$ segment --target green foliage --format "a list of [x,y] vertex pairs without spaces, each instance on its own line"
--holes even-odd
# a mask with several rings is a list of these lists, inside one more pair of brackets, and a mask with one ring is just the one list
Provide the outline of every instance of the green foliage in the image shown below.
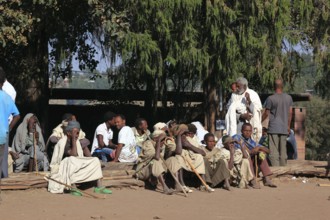
[[22,1],[20,0],[1,0],[0,11],[0,47],[4,48],[7,44],[22,45],[28,45],[27,33],[32,31],[33,23],[37,21],[37,19],[33,18],[31,13],[25,11],[21,9]]
[[[0,50],[0,64],[5,67],[10,79],[16,78],[15,87],[24,92],[32,85],[26,82],[36,81],[34,86],[46,91],[48,83],[48,68],[55,78],[71,75],[73,57],[77,57],[80,68],[93,71],[99,63],[94,55],[99,51],[113,62],[119,56],[124,64],[120,68],[108,72],[110,76],[118,79],[115,84],[119,86],[126,85],[130,88],[140,88],[146,83],[156,109],[157,96],[161,97],[166,104],[166,93],[170,80],[178,93],[201,80],[206,97],[204,109],[214,111],[216,102],[210,96],[218,88],[226,88],[233,80],[242,75],[248,78],[251,87],[259,92],[267,92],[275,78],[281,77],[292,86],[294,81],[298,79],[305,61],[303,56],[291,46],[297,44],[309,48],[316,71],[316,77],[325,76],[317,85],[322,95],[330,97],[326,87],[329,83],[330,56],[329,49],[329,20],[330,2],[326,0],[282,0],[256,0],[246,1],[224,0],[70,0],[63,1],[52,0],[14,0],[10,1],[0,0],[0,43],[3,50]],[[185,98],[178,95],[178,101],[183,102]],[[213,110],[208,104],[213,103]]]
[[[94,70],[98,64],[98,60],[95,60],[96,48],[90,44],[93,39],[91,36],[97,36],[101,29],[104,29],[114,21],[117,25],[108,30],[119,32],[127,28],[118,16],[124,16],[119,9],[116,15],[113,12],[112,3],[108,1],[72,0],[61,1],[53,0],[15,0],[13,1],[1,1],[0,10],[0,43],[3,48],[0,52],[0,65],[4,67],[7,73],[9,79],[14,85],[20,94],[26,93],[27,89],[31,87],[37,87],[38,93],[43,96],[47,94],[48,84],[48,70],[50,69],[50,75],[55,78],[70,76],[72,67],[72,60],[74,56],[77,57],[80,69],[85,69]],[[22,96],[18,96],[18,102],[31,99],[30,97]]]
[[305,138],[306,142],[306,159],[317,160],[326,160],[326,154],[329,153],[329,144],[328,140],[329,134],[328,132],[330,128],[330,106],[328,101],[314,95],[312,101],[308,102],[300,103],[300,106],[306,107],[306,120],[305,124],[306,130],[306,134]]
[[325,98],[329,99],[330,95],[328,88],[329,81],[330,67],[330,29],[329,31],[330,23],[330,1],[326,0],[319,0],[315,1],[309,0],[302,1],[294,1],[294,4],[297,5],[296,10],[296,17],[300,17],[300,22],[296,22],[299,27],[301,31],[301,35],[304,37],[304,45],[312,51],[313,56],[313,60],[316,65],[318,76],[322,76],[322,77],[317,84],[316,88],[320,93]]

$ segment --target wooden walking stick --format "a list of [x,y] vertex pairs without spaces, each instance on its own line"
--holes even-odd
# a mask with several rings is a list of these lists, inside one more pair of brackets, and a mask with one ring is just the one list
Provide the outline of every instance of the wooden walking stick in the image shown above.
[[191,163],[185,156],[181,155],[183,158],[189,165],[193,171],[195,173],[202,183],[206,188],[207,189],[209,187],[200,175],[195,168]]
[[[256,178],[258,178],[258,162],[257,164],[258,157],[258,153],[259,155],[258,151],[257,154],[255,156],[255,170],[256,174],[255,172]],[[257,129],[255,126],[254,131],[256,135],[256,140],[258,140],[258,127]]]
[[100,197],[99,197],[95,195],[82,191],[77,188],[61,182],[50,177],[46,175],[41,175],[43,176],[49,180],[53,181],[59,184],[63,185],[72,190],[74,190],[78,192],[82,193],[82,195],[86,195],[90,197],[92,197],[98,199],[105,199]]
[[37,153],[37,137],[38,139],[37,134],[36,128],[33,134],[33,139],[34,155],[34,163],[36,174],[37,176],[38,174],[38,168]]
[[150,166],[153,159],[152,157],[151,159],[149,159],[147,163],[143,166],[136,170],[132,175],[133,178],[134,176],[137,177],[139,177],[135,175],[137,174],[143,169],[149,166],[149,164]]
[[183,192],[186,198],[187,197],[189,196],[187,194],[183,187],[179,181],[175,176],[173,172],[169,169],[165,161],[162,157],[160,157],[163,162],[165,165],[167,169],[168,170],[175,181],[179,186]]

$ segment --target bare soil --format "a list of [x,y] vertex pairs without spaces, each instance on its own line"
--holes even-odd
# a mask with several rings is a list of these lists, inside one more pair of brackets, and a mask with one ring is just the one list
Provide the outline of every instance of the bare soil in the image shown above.
[[330,219],[330,187],[321,187],[316,184],[321,183],[330,184],[329,179],[325,179],[309,178],[311,179],[299,178],[283,177],[273,180],[279,187],[274,189],[262,186],[260,190],[248,189],[240,189],[234,188],[229,192],[222,189],[217,189],[212,193],[200,192],[197,189],[186,198],[181,194],[168,196],[158,192],[139,188],[133,188],[113,189],[113,194],[104,196],[106,199],[96,199],[84,197],[78,197],[67,194],[56,195],[48,192],[44,189],[23,190],[11,191],[2,191],[1,195],[2,199],[0,206],[0,219],[5,220],[9,219],[13,220],[18,219],[32,220],[43,219],[68,219],[72,220],[95,219],[133,219],[137,220],[168,219],[180,219],[184,220],[193,219],[203,220],[210,219],[240,219],[245,220],[268,219],[272,220],[289,219]]

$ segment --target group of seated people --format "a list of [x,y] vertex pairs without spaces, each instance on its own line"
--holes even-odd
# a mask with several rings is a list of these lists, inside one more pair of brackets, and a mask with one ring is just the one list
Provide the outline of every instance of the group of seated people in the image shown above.
[[[45,144],[39,122],[36,115],[30,113],[25,116],[22,123],[18,127],[9,154],[9,168],[15,172],[39,170],[48,171],[50,167],[48,190],[53,193],[63,193],[66,189],[65,185],[95,181],[95,192],[108,194],[112,192],[101,186],[102,172],[101,168],[103,163],[112,162],[128,162],[135,163],[135,177],[155,185],[160,184],[165,194],[171,194],[175,191],[194,192],[191,188],[186,185],[190,173],[197,176],[200,180],[200,189],[204,191],[213,192],[215,187],[221,187],[230,191],[232,186],[243,188],[260,188],[257,178],[261,171],[264,186],[275,187],[270,178],[271,173],[267,160],[268,148],[256,143],[251,139],[252,127],[249,123],[245,123],[242,127],[241,133],[233,136],[223,136],[218,142],[222,143],[220,148],[217,143],[217,139],[214,134],[207,132],[199,122],[188,124],[178,124],[174,121],[155,123],[152,134],[148,129],[148,122],[142,118],[137,118],[134,127],[127,126],[125,116],[111,112],[106,112],[102,123],[96,127],[92,144],[86,137],[74,115],[68,113],[63,115],[62,122],[53,131]],[[169,179],[175,180],[172,189],[169,185]]]

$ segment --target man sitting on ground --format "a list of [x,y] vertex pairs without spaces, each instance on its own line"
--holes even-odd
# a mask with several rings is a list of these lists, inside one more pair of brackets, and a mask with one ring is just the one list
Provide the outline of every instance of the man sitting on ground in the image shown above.
[[[263,146],[258,144],[251,138],[252,132],[252,125],[248,123],[244,123],[242,127],[241,133],[243,134],[239,135],[234,135],[233,137],[236,141],[241,143],[245,145],[249,154],[250,154],[250,166],[253,171],[253,173],[256,168],[254,163],[257,163],[257,167],[259,168],[263,175],[263,182],[265,186],[274,187],[276,187],[276,185],[272,183],[272,182],[269,176],[273,174],[272,173],[269,167],[266,156],[269,152],[269,149]],[[234,147],[241,149],[240,145],[236,143]],[[256,178],[258,174],[259,173],[255,173]]]
[[45,153],[45,145],[42,133],[39,122],[37,118],[34,114],[30,113],[24,117],[22,123],[18,127],[15,134],[12,145],[12,150],[18,154],[15,159],[14,172],[21,172],[25,168],[27,168],[28,172],[32,172],[35,168],[36,171],[35,162],[35,157],[36,157],[38,168],[38,170],[48,171],[49,167],[49,162]]
[[145,141],[148,139],[150,139],[150,132],[148,129],[148,125],[147,121],[143,118],[137,118],[135,122],[135,126],[131,128],[134,134],[137,147],[141,148],[144,141]]
[[108,111],[104,116],[104,122],[97,127],[94,134],[93,145],[92,143],[91,153],[92,155],[97,157],[103,161],[103,162],[107,162],[111,160],[112,160],[111,155],[113,151],[117,146],[116,145],[112,143],[113,135],[113,131],[112,133],[111,127],[115,125],[115,117],[116,115],[112,112]]
[[[96,158],[91,156],[89,149],[86,147],[82,148],[78,139],[80,130],[80,126],[79,122],[75,121],[69,121],[65,129],[65,136],[61,138],[55,146],[53,156],[50,165],[51,169],[50,177],[58,182],[53,181],[49,178],[48,186],[48,190],[52,193],[63,193],[65,186],[59,182],[63,183],[67,185],[73,185],[77,183],[83,183],[92,181],[96,181],[97,187],[94,188],[94,192],[99,193],[107,194],[111,194],[111,191],[105,188],[101,187],[101,182],[102,174],[100,161]],[[77,195],[82,195],[77,191],[72,191],[72,194]]]
[[138,153],[136,149],[136,143],[133,131],[130,127],[126,126],[126,121],[125,116],[121,115],[117,115],[115,118],[115,122],[116,126],[119,131],[118,137],[118,141],[117,147],[113,154],[114,154],[114,162],[134,162],[136,161],[138,157]]
[[240,188],[248,188],[249,184],[254,188],[259,188],[254,177],[254,175],[250,166],[249,156],[243,144],[241,149],[235,149],[235,144],[234,146],[235,141],[231,137],[226,135],[222,137],[222,143],[225,146],[219,149],[220,153],[219,157],[224,160],[227,168],[230,172],[231,178],[231,182],[236,185]]
[[[154,177],[162,184],[164,194],[171,194],[174,192],[166,185],[163,173],[167,172],[167,167],[164,160],[165,147],[164,143],[166,138],[166,133],[162,130],[155,130],[152,135],[152,140],[147,140],[143,143],[140,155],[139,154],[138,162],[136,170],[137,170],[136,177],[142,180],[148,180],[153,183],[152,178]],[[176,161],[169,158],[166,163],[171,163]]]
[[[62,123],[57,126],[57,127],[53,129],[53,131],[48,140],[46,146],[46,150],[49,158],[51,158],[54,147],[60,139],[64,137],[65,135],[65,129],[69,121],[76,121],[76,116],[70,113],[65,113],[62,118]],[[90,142],[89,140],[85,138],[85,134],[80,128],[79,136],[78,138],[82,147],[89,147],[87,146],[91,143]]]
[[224,182],[223,184],[223,188],[229,190],[230,190],[229,180],[230,176],[230,172],[227,168],[226,163],[223,159],[221,159],[220,149],[216,148],[215,147],[215,136],[211,133],[207,133],[204,137],[204,141],[206,145],[204,149],[206,156],[204,156],[205,170],[205,176],[206,182],[211,184],[211,187],[215,187],[219,185],[220,183]]
[[[172,128],[172,132],[174,136],[178,136],[178,135],[180,131],[184,131],[181,138],[182,138],[182,151],[180,155],[175,155],[178,160],[182,169],[183,169],[190,172],[194,172],[193,167],[205,182],[205,166],[203,156],[207,155],[206,154],[202,148],[200,148],[199,143],[197,147],[190,143],[191,142],[193,138],[188,136],[191,135],[196,135],[194,134],[188,134],[190,133],[186,124],[181,124]],[[209,186],[201,186],[200,189],[203,190],[207,191],[212,192],[215,190]],[[185,184],[182,176],[182,172],[181,170],[179,179],[181,183],[181,184],[185,186]],[[187,187],[186,186],[186,191],[188,192],[192,192],[192,190]],[[193,168],[189,165],[192,164]]]

